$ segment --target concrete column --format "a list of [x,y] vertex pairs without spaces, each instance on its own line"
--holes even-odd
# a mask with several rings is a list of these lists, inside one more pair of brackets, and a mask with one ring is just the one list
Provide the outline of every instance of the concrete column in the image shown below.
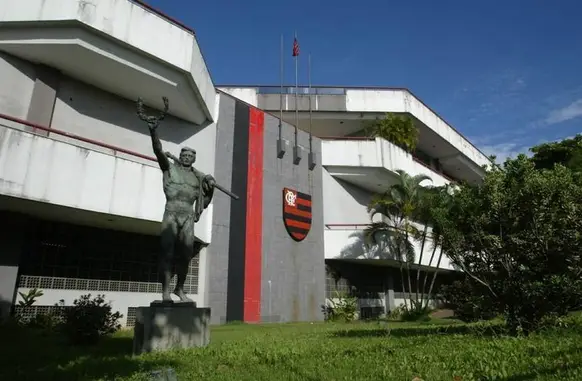
[[388,313],[396,308],[394,297],[394,280],[392,272],[388,271],[385,276],[384,287],[385,303],[386,313]]
[[[36,78],[27,115],[27,121],[35,123],[44,126],[51,126],[54,109],[60,78],[60,73],[54,69],[43,65],[36,66]],[[29,128],[33,131],[44,136],[48,136],[48,132]]]
[[0,321],[9,316],[11,307],[14,302],[16,294],[18,269],[20,257],[22,252],[25,239],[25,228],[23,218],[15,214],[0,211],[0,218],[7,222],[0,231]]

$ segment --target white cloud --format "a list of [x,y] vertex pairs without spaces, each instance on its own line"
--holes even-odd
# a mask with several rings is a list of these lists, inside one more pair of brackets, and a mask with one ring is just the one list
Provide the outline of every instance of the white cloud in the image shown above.
[[578,99],[567,106],[553,111],[549,114],[545,121],[547,125],[555,124],[576,118],[581,117],[582,115],[582,99]]

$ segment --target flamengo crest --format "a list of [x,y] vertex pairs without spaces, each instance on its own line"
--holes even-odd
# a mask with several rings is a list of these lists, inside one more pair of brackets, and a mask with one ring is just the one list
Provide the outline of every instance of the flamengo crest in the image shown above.
[[283,188],[283,219],[285,227],[289,234],[295,241],[299,242],[305,239],[309,232],[311,227],[312,217],[312,200],[310,195],[288,188]]

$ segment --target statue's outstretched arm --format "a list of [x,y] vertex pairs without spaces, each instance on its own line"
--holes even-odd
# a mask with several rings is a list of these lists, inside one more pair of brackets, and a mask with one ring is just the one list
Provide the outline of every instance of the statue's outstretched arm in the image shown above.
[[162,145],[160,140],[155,129],[150,129],[150,133],[152,141],[152,145],[154,153],[157,159],[159,165],[162,171],[169,169],[170,163],[165,153],[164,153]]
[[170,165],[168,158],[165,154],[160,140],[157,134],[157,128],[162,120],[164,119],[169,107],[169,102],[167,98],[163,96],[164,109],[160,115],[156,117],[154,116],[148,116],[145,112],[142,99],[138,97],[137,104],[137,113],[139,118],[147,123],[150,132],[153,150],[157,159],[159,165],[163,172],[164,171],[168,170]]

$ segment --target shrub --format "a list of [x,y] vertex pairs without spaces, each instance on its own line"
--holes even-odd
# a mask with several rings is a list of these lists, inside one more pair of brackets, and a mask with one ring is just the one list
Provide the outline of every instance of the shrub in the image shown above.
[[22,292],[18,292],[22,299],[23,300],[19,301],[19,306],[24,308],[25,307],[31,307],[36,301],[36,299],[44,295],[42,290],[36,289],[38,288],[34,288],[29,290],[26,294]]
[[390,310],[387,316],[388,321],[389,320],[401,320],[402,316],[406,310],[406,308],[404,304],[400,304],[400,305],[392,310]]
[[455,318],[467,322],[471,322],[490,319],[496,316],[498,312],[495,308],[492,299],[487,292],[487,290],[475,287],[468,278],[461,281],[456,281],[449,285],[443,285],[441,289],[441,296],[444,302],[446,308],[453,310]]
[[331,321],[337,321],[341,320],[347,322],[351,322],[357,318],[358,307],[357,298],[349,295],[349,294],[336,291],[333,298],[328,299],[329,304],[323,305],[325,319]]
[[409,308],[404,309],[401,315],[400,320],[405,321],[426,321],[430,320],[430,316],[429,316],[432,311],[430,307],[423,305],[423,300],[419,301],[409,300],[413,305]]
[[[511,332],[528,334],[538,328],[546,316],[562,316],[578,307],[582,298],[582,241],[580,233],[582,229],[582,184],[572,171],[558,164],[553,169],[537,170],[532,162],[523,154],[516,159],[506,161],[502,167],[491,166],[480,185],[461,184],[451,196],[450,207],[439,214],[437,223],[442,229],[443,242],[442,247],[452,264],[462,270],[470,279],[470,292],[464,308],[469,312],[477,307],[477,315],[484,313],[490,308],[503,314]],[[482,295],[483,299],[476,298],[472,295]]]
[[78,344],[91,344],[95,343],[103,336],[111,334],[120,329],[121,327],[118,321],[122,316],[119,312],[112,313],[112,309],[110,303],[106,303],[103,295],[98,295],[94,298],[91,298],[91,294],[82,295],[82,296],[74,301],[73,306],[67,307],[64,311],[64,331],[69,340],[73,343]]

